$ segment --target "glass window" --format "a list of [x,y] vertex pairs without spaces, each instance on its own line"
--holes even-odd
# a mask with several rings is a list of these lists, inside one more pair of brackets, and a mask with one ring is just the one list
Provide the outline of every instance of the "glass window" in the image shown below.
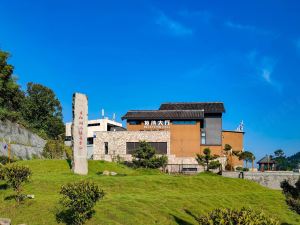
[[66,136],[65,139],[65,141],[72,141],[72,136]]
[[129,123],[127,124],[134,125],[140,125],[141,123],[141,121],[131,120],[127,122]]
[[[156,154],[167,154],[167,142],[149,142],[149,143],[155,150]],[[139,142],[127,142],[126,145],[126,154],[133,154],[133,153],[139,146]]]
[[104,142],[105,147],[104,145],[105,149],[105,155],[109,154],[108,153],[108,142]]
[[201,144],[206,144],[206,135],[205,131],[201,131]]
[[196,125],[196,121],[182,120],[174,120],[173,119],[172,124],[177,125]]
[[100,123],[95,123],[91,124],[88,124],[88,127],[96,126],[100,126]]
[[93,142],[94,138],[92,137],[88,137],[87,140],[87,145],[93,145]]

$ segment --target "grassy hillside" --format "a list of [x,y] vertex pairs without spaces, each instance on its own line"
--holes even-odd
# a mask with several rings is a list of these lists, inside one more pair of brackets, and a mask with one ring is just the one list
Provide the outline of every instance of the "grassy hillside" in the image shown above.
[[[35,199],[27,201],[16,209],[14,200],[3,200],[12,194],[11,188],[6,190],[0,187],[0,217],[8,217],[13,219],[13,224],[25,223],[29,225],[56,224],[55,217],[55,210],[60,197],[59,192],[61,185],[69,182],[87,179],[96,182],[106,193],[104,200],[99,202],[96,207],[96,215],[86,224],[136,224],[140,225],[153,224],[195,224],[194,219],[184,211],[189,210],[195,215],[203,214],[217,207],[232,207],[237,208],[246,206],[259,210],[264,210],[266,214],[276,217],[286,224],[300,224],[300,216],[287,209],[283,195],[278,191],[270,190],[250,181],[226,178],[214,175],[202,174],[194,176],[177,176],[162,174],[157,171],[134,170],[118,164],[96,161],[89,161],[89,176],[74,175],[70,170],[68,163],[62,160],[33,160],[17,162],[29,166],[33,172],[31,182],[25,185],[24,190],[26,194],[35,194]],[[103,176],[98,173],[104,170],[117,171],[121,176]]]

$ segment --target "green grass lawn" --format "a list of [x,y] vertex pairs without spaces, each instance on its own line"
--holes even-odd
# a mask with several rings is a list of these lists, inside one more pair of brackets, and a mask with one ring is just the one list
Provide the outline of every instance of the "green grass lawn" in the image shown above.
[[[295,225],[300,223],[300,216],[289,210],[280,191],[270,190],[250,181],[226,178],[215,175],[203,174],[192,176],[179,176],[162,174],[154,170],[134,170],[118,164],[98,161],[89,161],[89,174],[85,176],[73,175],[67,162],[63,160],[32,160],[17,162],[29,166],[33,173],[30,183],[25,184],[24,189],[25,194],[35,194],[35,199],[29,199],[19,206],[15,206],[14,200],[5,200],[5,198],[13,194],[12,190],[3,188],[3,182],[0,183],[0,217],[7,217],[12,219],[13,224],[25,223],[29,225],[56,224],[55,215],[56,209],[60,197],[59,192],[62,185],[70,182],[82,180],[91,180],[97,183],[106,193],[105,198],[96,205],[96,214],[86,224],[134,224],[138,225],[155,224],[196,224],[195,219],[185,211],[190,211],[193,215],[198,216],[218,207],[240,208],[244,206],[257,210],[262,210],[268,215],[278,218],[282,223]],[[114,171],[122,175],[119,176],[103,176],[98,173],[105,170]]]

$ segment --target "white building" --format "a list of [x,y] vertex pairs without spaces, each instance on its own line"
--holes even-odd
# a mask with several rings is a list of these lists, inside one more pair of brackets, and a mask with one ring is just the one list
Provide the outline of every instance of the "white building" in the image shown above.
[[[90,120],[88,122],[87,146],[88,154],[88,158],[92,158],[93,156],[94,139],[96,136],[96,132],[103,131],[122,131],[126,130],[126,129],[122,127],[122,123],[117,122],[114,120],[112,120],[107,117],[106,117],[102,119]],[[71,146],[72,142],[72,122],[69,122],[65,124],[65,144],[69,146]]]

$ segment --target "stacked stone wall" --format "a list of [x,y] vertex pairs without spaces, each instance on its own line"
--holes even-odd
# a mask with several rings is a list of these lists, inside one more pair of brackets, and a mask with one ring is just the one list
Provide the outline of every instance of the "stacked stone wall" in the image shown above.
[[[285,180],[288,180],[291,184],[295,184],[298,179],[299,179],[300,175],[300,173],[291,172],[287,171],[271,171],[269,172],[244,172],[244,179],[246,179],[251,180],[260,184],[263,186],[273,189],[281,189],[280,187],[280,183]],[[238,172],[224,172],[221,174],[225,177],[236,178],[242,177],[242,175]]]
[[46,141],[27,129],[20,125],[9,121],[0,121],[0,155],[8,156],[7,145],[10,140],[11,146],[11,156],[24,159],[29,159],[33,157],[41,157]]

